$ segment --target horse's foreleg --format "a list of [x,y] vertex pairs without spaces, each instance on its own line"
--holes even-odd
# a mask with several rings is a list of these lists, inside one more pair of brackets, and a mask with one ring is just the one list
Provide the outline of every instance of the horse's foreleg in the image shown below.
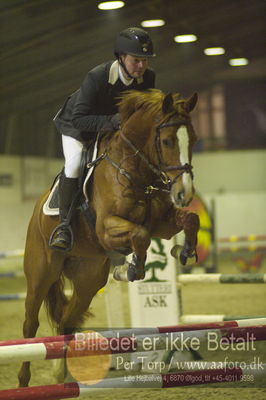
[[161,218],[160,222],[155,225],[152,230],[152,237],[157,237],[169,240],[175,235],[183,230],[185,235],[185,242],[183,247],[181,250],[179,245],[174,246],[171,251],[172,256],[180,260],[182,265],[186,265],[194,263],[197,261],[196,244],[197,246],[197,236],[200,224],[198,215],[194,213],[184,210],[180,208],[176,208],[173,204]]
[[145,277],[145,263],[147,250],[150,244],[150,235],[146,228],[119,217],[115,216],[105,218],[104,225],[105,229],[103,246],[109,250],[114,250],[122,252],[130,249],[133,253],[131,262],[121,267],[117,267],[114,273],[115,279],[131,281],[142,279]]
[[186,265],[197,262],[197,254],[196,250],[197,240],[197,236],[200,225],[200,223],[198,215],[194,213],[181,210],[177,210],[176,217],[176,222],[178,226],[182,225],[185,235],[185,242],[180,254],[177,252],[175,247],[172,249],[171,254],[176,257],[179,256],[179,259],[182,265]]

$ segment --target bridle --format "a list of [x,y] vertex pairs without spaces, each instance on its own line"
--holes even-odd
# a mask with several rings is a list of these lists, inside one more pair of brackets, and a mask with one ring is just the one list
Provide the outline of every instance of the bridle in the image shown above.
[[[133,151],[132,157],[140,157],[142,161],[144,161],[150,170],[159,178],[160,186],[149,185],[141,188],[137,187],[146,194],[151,194],[155,191],[160,191],[169,193],[172,186],[183,173],[189,173],[193,180],[192,166],[189,162],[183,165],[176,165],[163,167],[163,161],[160,140],[161,133],[161,129],[168,127],[176,127],[180,126],[180,122],[169,121],[159,124],[156,128],[156,133],[154,141],[158,162],[158,166],[156,166],[149,161],[146,155],[137,148],[132,141],[127,138],[121,129],[120,136],[123,140]],[[128,172],[117,163],[111,159],[106,150],[101,156],[88,166],[89,167],[95,164],[104,159],[108,161],[113,167],[117,169],[119,173],[127,178],[136,189],[137,186],[129,172]],[[177,175],[172,179],[168,176],[167,172],[174,170],[178,171]]]
[[171,183],[172,186],[180,176],[185,172],[190,174],[193,180],[193,175],[192,171],[193,167],[190,163],[185,163],[184,165],[178,166],[178,165],[162,167],[163,166],[162,153],[160,139],[161,132],[160,132],[162,128],[171,127],[178,127],[186,124],[181,122],[168,121],[160,124],[156,128],[155,145],[159,168],[162,171],[167,174],[167,171],[171,171],[175,170],[180,171],[173,180],[169,179]]
[[[170,192],[172,186],[183,173],[189,173],[193,180],[192,165],[187,163],[183,165],[179,165],[169,166],[163,167],[163,163],[161,145],[160,143],[161,129],[168,127],[176,127],[180,126],[180,122],[169,121],[160,124],[156,127],[155,144],[156,153],[158,161],[158,167],[151,163],[143,152],[141,152],[124,134],[121,130],[120,136],[134,152],[134,156],[139,156],[147,165],[150,170],[156,175],[157,175],[160,181],[163,185],[163,188],[151,186],[146,187],[145,193],[150,195],[153,191],[158,190]],[[172,179],[168,176],[167,171],[172,171],[174,170],[178,171],[177,175]]]

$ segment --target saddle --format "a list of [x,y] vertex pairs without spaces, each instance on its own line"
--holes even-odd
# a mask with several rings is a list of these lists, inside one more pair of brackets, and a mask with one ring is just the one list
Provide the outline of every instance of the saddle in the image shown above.
[[[76,209],[80,209],[85,215],[88,221],[91,225],[95,226],[96,219],[93,210],[89,207],[87,200],[86,186],[91,178],[95,165],[96,158],[98,145],[96,140],[96,143],[91,143],[84,147],[82,151],[80,170],[78,181],[79,181],[79,190],[75,199],[73,203],[70,208],[70,211],[68,217],[70,221],[73,214]],[[43,207],[43,214],[51,216],[55,216],[59,215],[59,182],[62,171],[56,176],[51,188],[50,193]]]

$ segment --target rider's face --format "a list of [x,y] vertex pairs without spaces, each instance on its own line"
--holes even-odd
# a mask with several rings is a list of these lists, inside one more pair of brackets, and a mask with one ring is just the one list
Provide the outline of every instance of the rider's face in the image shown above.
[[128,55],[122,55],[122,60],[124,63],[129,74],[135,78],[139,78],[143,76],[148,66],[148,59],[143,57],[138,57],[127,54]]

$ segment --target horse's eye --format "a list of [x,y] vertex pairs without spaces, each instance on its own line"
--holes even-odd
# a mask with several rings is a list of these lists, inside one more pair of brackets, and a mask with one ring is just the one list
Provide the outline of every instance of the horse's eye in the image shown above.
[[162,140],[162,144],[165,146],[170,147],[172,146],[172,140],[168,138]]

